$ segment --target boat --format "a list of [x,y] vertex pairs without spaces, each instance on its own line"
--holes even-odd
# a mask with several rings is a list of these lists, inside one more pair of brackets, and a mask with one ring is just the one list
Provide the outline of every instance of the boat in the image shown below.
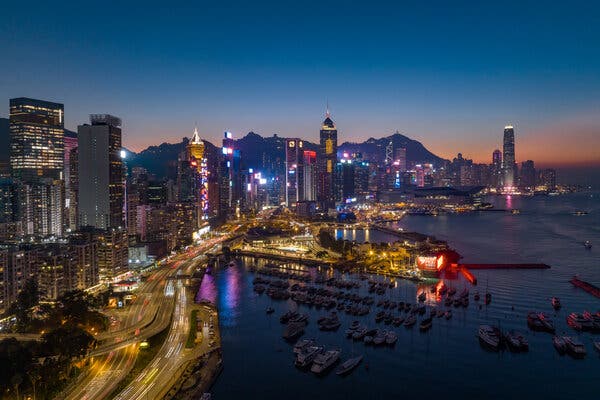
[[362,327],[358,329],[354,331],[354,332],[352,335],[352,339],[355,340],[360,340],[364,338],[368,331],[366,327]]
[[298,314],[290,319],[289,322],[307,323],[308,319],[308,314]]
[[406,327],[412,327],[416,322],[416,317],[414,314],[410,314],[405,320],[403,324]]
[[593,345],[595,349],[599,352],[600,352],[600,341],[593,341]]
[[588,331],[593,330],[594,325],[592,320],[585,317],[585,315],[577,313],[571,313],[567,318],[567,322],[569,326],[576,330],[581,331]]
[[266,312],[267,314],[271,314],[275,312],[273,311],[275,311],[273,307],[267,307]]
[[504,333],[504,338],[507,344],[509,349],[513,352],[521,352],[528,351],[529,347],[528,342],[524,335],[518,332],[512,330]]
[[339,350],[329,350],[325,352],[318,354],[315,358],[311,367],[311,372],[318,374],[324,374],[328,370],[338,361],[341,353]]
[[573,337],[565,336],[564,340],[566,344],[567,353],[575,358],[582,358],[586,356],[586,351],[584,345],[577,338]]
[[432,326],[432,319],[433,318],[429,317],[420,322],[420,326],[419,327],[422,332],[429,330]]
[[285,313],[280,317],[280,321],[283,325],[284,324],[288,323],[290,319],[298,315],[299,314],[295,311],[289,311]]
[[310,346],[314,345],[314,343],[315,343],[313,339],[303,339],[299,341],[294,345],[293,352],[296,354],[300,353],[302,350]]
[[384,344],[386,339],[387,331],[379,330],[373,338],[373,344],[376,345],[380,345]]
[[500,348],[501,342],[501,334],[499,328],[488,325],[480,325],[479,327],[478,334],[479,340],[482,345],[487,347],[497,352]]
[[318,355],[322,354],[323,350],[324,350],[323,346],[309,346],[298,353],[296,358],[295,365],[300,368],[305,368],[311,365],[311,364],[315,359]]
[[578,210],[572,213],[575,216],[581,216],[586,215],[589,213],[586,211],[582,210]]
[[396,343],[398,338],[397,334],[393,331],[388,331],[386,335],[385,341],[387,345],[392,345]]
[[342,363],[336,370],[336,375],[344,375],[352,371],[353,370],[359,365],[363,358],[362,354],[361,356],[354,357],[347,360]]
[[304,333],[304,329],[305,325],[304,323],[292,322],[285,327],[282,337],[286,340],[290,341],[300,336]]
[[561,304],[559,298],[555,297],[552,297],[551,302],[552,306],[555,310],[559,310],[561,308]]
[[555,333],[555,329],[553,321],[543,313],[533,312],[529,312],[527,317],[527,321],[529,328],[535,331],[543,331],[551,333]]
[[554,336],[553,339],[553,344],[558,353],[562,355],[566,352],[566,343],[563,336]]
[[425,291],[422,291],[418,296],[418,301],[423,302],[426,300],[426,295]]
[[438,310],[436,314],[437,319],[438,318],[442,318],[445,314],[446,313],[442,310]]
[[512,208],[511,213],[517,215],[515,214],[520,214],[520,210],[518,209],[513,209]]
[[591,249],[592,247],[592,245],[590,241],[588,240],[587,239],[584,243],[584,247],[587,249]]

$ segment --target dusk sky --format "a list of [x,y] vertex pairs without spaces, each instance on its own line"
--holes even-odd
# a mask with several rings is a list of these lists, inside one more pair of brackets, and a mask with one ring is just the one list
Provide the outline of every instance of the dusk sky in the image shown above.
[[218,144],[224,130],[231,130],[237,138],[252,130],[263,135],[299,136],[316,142],[327,100],[338,127],[340,142],[386,136],[397,130],[421,142],[436,154],[451,159],[458,151],[477,161],[490,162],[493,149],[501,147],[503,125],[515,125],[517,162],[533,158],[539,165],[600,164],[600,4],[596,2],[474,2],[467,4],[440,2],[364,2],[357,6],[346,2],[216,2],[145,2],[137,4],[105,1],[92,5],[63,2],[11,2],[3,4],[0,20],[0,89],[3,105],[0,116],[8,116],[8,98],[24,96],[65,103],[66,126],[71,129],[87,121],[89,113],[110,113],[123,118],[124,145],[133,150],[190,136],[196,123],[203,137]]

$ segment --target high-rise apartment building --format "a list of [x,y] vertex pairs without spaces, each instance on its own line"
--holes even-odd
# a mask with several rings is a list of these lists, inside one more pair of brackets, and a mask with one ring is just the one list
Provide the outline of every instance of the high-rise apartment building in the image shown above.
[[303,152],[303,168],[304,172],[303,175],[304,181],[303,186],[304,192],[303,196],[303,200],[313,202],[317,200],[317,155],[315,151],[305,150]]
[[515,185],[515,139],[514,130],[513,126],[509,126],[504,127],[503,148],[503,175],[504,179],[503,184],[504,188],[513,188]]
[[124,227],[124,192],[123,163],[121,155],[121,119],[110,115],[91,115],[89,124],[79,125],[78,130],[78,191],[79,227],[90,226],[102,229]]

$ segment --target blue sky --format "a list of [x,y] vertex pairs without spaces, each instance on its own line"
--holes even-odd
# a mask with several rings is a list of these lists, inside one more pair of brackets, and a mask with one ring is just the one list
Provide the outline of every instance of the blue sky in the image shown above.
[[446,158],[460,151],[476,160],[488,161],[494,148],[501,146],[503,125],[510,123],[517,128],[517,161],[531,158],[543,164],[600,162],[600,5],[595,2],[546,3],[534,2],[351,2],[201,2],[141,3],[10,2],[4,6],[0,21],[0,89],[5,106],[0,115],[7,115],[9,97],[25,96],[64,102],[67,126],[73,129],[91,113],[111,112],[124,120],[124,144],[136,150],[165,141],[175,141],[190,135],[196,123],[204,137],[216,143],[225,129],[239,136],[251,130],[266,135],[299,136],[315,140],[328,100],[343,142],[387,135],[398,129]]

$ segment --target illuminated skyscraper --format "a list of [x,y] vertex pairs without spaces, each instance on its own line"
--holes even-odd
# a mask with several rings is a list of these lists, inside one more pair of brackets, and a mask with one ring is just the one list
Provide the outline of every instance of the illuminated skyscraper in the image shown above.
[[10,160],[12,177],[25,182],[36,182],[40,179],[46,178],[55,179],[62,179],[62,175],[64,163],[64,108],[62,104],[27,98],[15,98],[10,100]]
[[495,149],[492,155],[491,178],[491,185],[497,188],[502,186],[503,177],[502,160],[502,153],[499,149]]
[[188,144],[188,150],[190,157],[190,165],[194,170],[194,187],[196,195],[197,212],[198,222],[197,227],[199,228],[202,220],[207,220],[209,215],[208,179],[208,171],[207,160],[205,154],[205,146],[203,141],[200,137],[197,128],[195,128],[193,136],[191,140]]
[[503,174],[504,178],[503,185],[506,188],[511,188],[515,186],[515,141],[514,130],[513,126],[509,126],[504,127],[503,150]]
[[286,196],[286,206],[290,207],[298,201],[304,200],[304,157],[304,144],[302,140],[298,139],[286,139],[286,186],[285,190]]
[[318,189],[318,201],[322,209],[326,210],[335,206],[335,192],[333,188],[335,182],[334,175],[337,162],[337,130],[334,123],[330,117],[329,111],[327,108],[326,117],[322,124],[320,132],[319,176]]
[[91,125],[86,124],[78,126],[78,203],[79,215],[78,222],[80,227],[89,226],[102,229],[124,227],[124,187],[123,164],[121,149],[121,119],[110,115],[91,115],[90,119]]
[[302,200],[306,201],[310,201],[314,202],[317,198],[316,190],[317,172],[316,164],[317,156],[315,151],[305,150],[303,153],[304,184],[303,186],[304,190],[304,194]]

